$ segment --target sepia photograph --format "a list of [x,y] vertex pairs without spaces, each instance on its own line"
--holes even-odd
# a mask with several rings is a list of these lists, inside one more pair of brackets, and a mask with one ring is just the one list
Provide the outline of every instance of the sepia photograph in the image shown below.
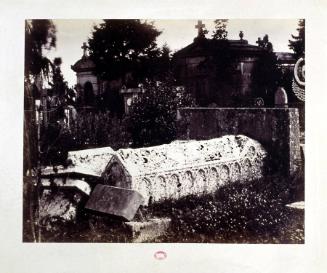
[[[25,19],[24,43],[24,94],[22,243],[203,243],[226,244],[305,244],[305,194],[305,19],[121,19]],[[158,252],[158,259],[165,258],[165,253]]]

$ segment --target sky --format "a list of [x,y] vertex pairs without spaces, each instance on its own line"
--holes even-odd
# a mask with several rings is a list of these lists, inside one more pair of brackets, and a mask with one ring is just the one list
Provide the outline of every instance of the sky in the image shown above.
[[[76,19],[72,20],[62,19],[53,21],[57,29],[57,47],[45,54],[52,60],[56,57],[61,57],[63,62],[61,67],[65,80],[68,81],[69,86],[74,86],[76,83],[76,73],[71,70],[71,66],[82,57],[83,51],[81,48],[82,44],[87,41],[91,34],[94,26],[101,23],[103,21],[98,19],[92,20],[84,20]],[[298,23],[298,19],[230,19],[227,25],[228,39],[239,39],[239,33],[242,29],[245,38],[250,44],[254,44],[258,37],[262,37],[266,34],[269,34],[269,39],[272,43],[275,51],[291,52],[288,46],[288,41],[291,37],[291,34],[297,34],[296,30]],[[190,44],[197,35],[197,30],[195,26],[197,23],[197,19],[183,20],[160,20],[150,19],[147,21],[153,21],[158,30],[163,32],[157,39],[158,46],[161,46],[166,43],[172,51],[178,50]],[[214,19],[206,20],[201,19],[209,33],[205,36],[210,39],[214,26]]]

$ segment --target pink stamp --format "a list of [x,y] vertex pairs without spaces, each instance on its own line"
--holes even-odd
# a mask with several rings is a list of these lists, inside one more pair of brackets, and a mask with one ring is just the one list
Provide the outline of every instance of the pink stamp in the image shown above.
[[154,258],[158,260],[163,260],[167,258],[167,253],[164,251],[156,251],[154,254]]

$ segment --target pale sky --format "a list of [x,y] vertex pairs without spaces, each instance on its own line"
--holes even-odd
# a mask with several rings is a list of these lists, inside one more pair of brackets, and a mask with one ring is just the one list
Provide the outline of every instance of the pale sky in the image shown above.
[[[53,20],[57,28],[57,48],[52,50],[46,54],[51,60],[56,57],[61,57],[63,62],[62,67],[62,71],[65,79],[71,87],[76,84],[76,75],[71,69],[71,65],[81,58],[82,54],[81,46],[90,37],[94,25],[100,24],[103,20],[68,20]],[[230,19],[227,26],[228,35],[228,39],[239,39],[239,33],[241,29],[244,33],[244,37],[250,44],[254,44],[258,37],[262,37],[267,34],[274,47],[274,51],[283,51],[290,52],[287,41],[291,38],[291,34],[297,34],[296,30],[298,23],[298,19]],[[157,20],[151,19],[150,21],[154,21],[154,25],[163,32],[157,39],[158,46],[162,46],[166,42],[172,51],[178,50],[192,43],[197,34],[195,27],[197,23],[197,19],[183,20]],[[210,39],[214,26],[214,19],[210,20],[202,20],[209,32],[206,37]]]

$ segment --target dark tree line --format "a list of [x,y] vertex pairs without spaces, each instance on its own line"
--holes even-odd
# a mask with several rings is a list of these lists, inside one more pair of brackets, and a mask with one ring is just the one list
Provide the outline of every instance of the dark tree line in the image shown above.
[[25,66],[24,89],[24,167],[23,169],[25,174],[27,170],[31,170],[36,167],[38,155],[38,150],[37,127],[35,113],[35,101],[40,95],[37,85],[41,75],[47,77],[51,68],[51,61],[44,56],[44,49],[50,49],[56,47],[56,28],[51,20],[25,20]]
[[146,78],[152,78],[165,71],[168,65],[170,50],[167,45],[160,48],[157,46],[156,39],[162,33],[154,27],[152,22],[131,19],[129,20],[117,19],[115,20],[104,20],[104,23],[94,27],[91,38],[89,40],[90,57],[96,63],[96,73],[101,79],[108,80],[114,80],[121,79],[124,85],[135,86]]
[[300,19],[298,23],[298,26],[297,30],[298,34],[296,35],[291,35],[293,40],[289,40],[289,48],[293,50],[297,58],[304,56],[305,52],[305,21],[304,19]]
[[155,28],[152,22],[143,21],[134,19],[114,20],[106,20],[101,24],[94,27],[91,37],[88,42],[90,51],[90,57],[94,62],[96,66],[95,73],[102,81],[107,81],[108,83],[104,93],[100,101],[101,102],[100,109],[107,110],[121,115],[123,111],[123,101],[118,91],[124,86],[127,88],[137,88],[139,84],[145,82],[145,80],[161,80],[165,78],[170,68],[171,51],[168,46],[158,47],[156,41],[161,32]]

